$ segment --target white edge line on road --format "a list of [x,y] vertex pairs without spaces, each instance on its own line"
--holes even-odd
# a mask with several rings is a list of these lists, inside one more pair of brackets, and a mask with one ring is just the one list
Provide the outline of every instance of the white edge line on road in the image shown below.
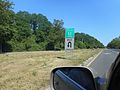
[[[85,66],[89,67],[95,60],[104,50],[102,50],[92,59],[94,60],[90,60],[92,61]],[[49,87],[44,90],[51,90],[50,86],[47,86]],[[73,67],[74,67],[74,66],[73,65]]]
[[104,50],[102,50],[93,58],[94,59],[90,61],[92,62],[90,62],[85,66],[89,67],[95,60]]

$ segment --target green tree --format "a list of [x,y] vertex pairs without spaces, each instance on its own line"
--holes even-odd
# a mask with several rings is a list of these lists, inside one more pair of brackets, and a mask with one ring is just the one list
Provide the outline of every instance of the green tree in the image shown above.
[[[1,0],[0,3],[0,52],[10,51],[9,50],[11,49],[10,46],[11,45],[8,45],[7,41],[8,41],[12,38],[14,31],[14,26],[13,28],[14,24],[14,12],[12,10],[12,6],[13,4],[7,0]],[[10,48],[6,47],[7,46],[9,46],[9,47]]]
[[103,48],[104,46],[102,43],[93,37],[87,34],[83,33],[75,33],[75,47],[78,48]]
[[64,24],[63,20],[54,20],[52,28],[50,32],[49,33],[48,38],[47,36],[48,42],[48,44],[46,48],[49,50],[49,49],[52,50],[60,50],[64,48],[64,30],[65,32],[63,25]]
[[[64,24],[63,20],[57,20],[55,19],[53,23],[50,22],[47,18],[47,17],[41,14],[35,14],[37,13],[30,14],[29,12],[25,11],[20,11],[15,14],[12,10],[12,6],[13,4],[7,0],[1,0],[0,3],[0,21],[1,19],[0,26],[0,52],[11,51],[25,51],[44,50],[59,50],[64,49],[65,34],[65,30],[63,26]],[[87,34],[83,33],[75,33],[75,48],[101,48],[105,46],[99,41],[93,37]],[[119,44],[118,42],[117,44]]]
[[[46,45],[47,41],[47,37],[49,33],[51,28],[52,28],[52,24],[50,23],[46,17],[41,14],[31,14],[25,11],[21,11],[17,13],[16,12],[15,19],[15,26],[14,26],[16,29],[15,33],[10,43],[12,46],[15,52],[15,50],[18,51],[24,51],[28,50],[26,51],[32,50],[45,50]],[[30,46],[26,43],[30,43],[30,41],[31,41],[31,46],[29,47]],[[35,22],[37,26],[37,27],[34,26]],[[14,48],[16,48],[16,44],[17,45],[17,49],[15,49]],[[34,38],[32,38],[30,37],[33,37],[34,35]],[[29,39],[31,38],[32,39],[31,40]],[[33,41],[32,41],[33,39],[35,40]],[[17,44],[18,42],[20,44]],[[22,49],[20,50],[19,50],[20,48]],[[20,47],[22,46],[22,48]],[[13,43],[15,44],[12,44]],[[43,46],[43,49],[42,48]]]
[[107,45],[107,49],[108,48],[120,49],[120,37],[114,39]]
[[37,30],[41,30],[44,31],[45,34],[49,34],[47,33],[49,32],[52,25],[51,22],[48,21],[47,17],[41,14],[37,14],[33,13],[35,14],[31,14],[30,23],[32,29],[35,34]]

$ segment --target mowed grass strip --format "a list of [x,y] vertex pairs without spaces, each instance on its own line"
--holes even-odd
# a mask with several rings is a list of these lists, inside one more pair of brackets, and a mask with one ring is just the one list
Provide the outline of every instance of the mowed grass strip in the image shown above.
[[55,67],[62,66],[75,66],[80,64],[84,61],[93,56],[101,51],[101,49],[82,49],[78,50],[74,50],[76,51],[66,53],[65,51],[44,51],[26,52],[16,52],[10,53],[0,54],[0,90],[44,90],[49,84],[50,74],[51,70],[55,68]]

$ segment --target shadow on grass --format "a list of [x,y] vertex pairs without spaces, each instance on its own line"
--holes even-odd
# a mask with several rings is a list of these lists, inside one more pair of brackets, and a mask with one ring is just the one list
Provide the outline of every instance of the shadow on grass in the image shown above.
[[62,59],[66,59],[68,58],[62,57],[58,57],[57,58]]

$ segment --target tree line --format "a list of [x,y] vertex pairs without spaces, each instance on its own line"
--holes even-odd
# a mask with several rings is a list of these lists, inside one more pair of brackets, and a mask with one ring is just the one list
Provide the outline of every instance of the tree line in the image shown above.
[[[47,17],[41,14],[32,13],[32,14],[26,11],[20,11],[16,13],[13,10],[13,3],[12,3],[7,0],[0,0],[0,52],[4,52],[19,51],[29,51],[48,50],[60,50],[64,49],[65,33],[65,28],[63,27],[64,23],[63,20],[58,20],[54,19],[53,23],[50,22],[47,18]],[[93,37],[87,34],[83,33],[75,33],[75,47],[76,49],[81,48],[103,48],[104,46],[102,43]]]
[[107,48],[118,49],[120,49],[120,36],[116,38],[114,38],[109,44],[108,42]]

